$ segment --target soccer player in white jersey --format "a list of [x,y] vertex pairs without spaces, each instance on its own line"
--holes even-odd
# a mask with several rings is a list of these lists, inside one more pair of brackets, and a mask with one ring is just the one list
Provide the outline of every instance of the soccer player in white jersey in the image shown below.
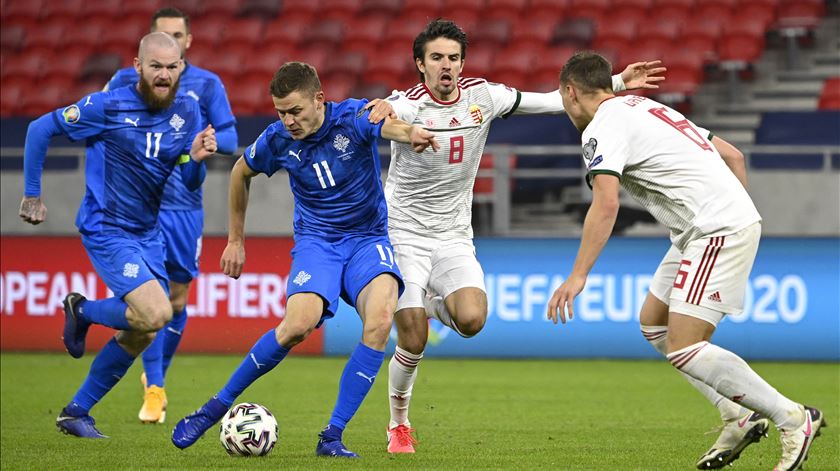
[[632,95],[617,97],[612,92],[609,61],[594,53],[584,52],[571,57],[560,75],[560,90],[566,112],[582,134],[583,155],[588,171],[587,180],[593,191],[592,203],[584,222],[580,248],[571,273],[549,300],[547,317],[555,322],[573,317],[573,299],[583,290],[588,274],[611,234],[619,206],[619,187],[623,188],[670,230],[673,245],[657,269],[639,319],[646,338],[716,406],[727,423],[717,443],[696,463],[699,469],[719,468],[737,458],[743,448],[763,435],[767,421],[753,412],[772,420],[781,432],[782,456],[775,470],[799,469],[824,420],[820,410],[790,401],[766,382],[735,354],[708,342],[725,313],[736,314],[742,312],[745,289],[757,250],[761,231],[761,218],[746,190],[746,171],[741,154],[728,143],[693,124],[678,112],[652,100]]
[[[476,78],[459,78],[465,62],[467,42],[466,34],[452,21],[434,20],[416,37],[413,47],[414,58],[422,82],[404,92],[397,92],[385,101],[400,119],[423,126],[437,134],[441,149],[420,159],[410,157],[411,147],[392,145],[392,159],[385,186],[389,212],[389,230],[397,262],[405,277],[406,290],[399,300],[395,316],[398,338],[396,352],[389,365],[390,421],[388,431],[388,451],[392,453],[413,453],[415,444],[408,416],[409,403],[428,335],[427,312],[464,337],[475,336],[483,327],[487,317],[487,299],[482,268],[476,258],[471,224],[472,190],[492,119],[519,113],[562,113],[560,93],[522,93],[509,87]],[[612,79],[615,90],[640,87],[655,88],[664,70],[656,62],[632,64]],[[370,119],[385,118],[374,110]]]

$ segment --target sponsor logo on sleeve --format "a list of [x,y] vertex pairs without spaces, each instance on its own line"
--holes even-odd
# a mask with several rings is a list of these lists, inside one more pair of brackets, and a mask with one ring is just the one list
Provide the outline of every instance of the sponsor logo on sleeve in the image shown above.
[[589,164],[587,168],[590,169],[594,167],[603,161],[603,157],[604,156],[600,155],[596,157],[589,163]]
[[65,122],[69,124],[74,124],[80,120],[80,110],[78,106],[74,104],[67,107],[62,111],[62,115]]
[[590,165],[590,163],[594,156],[597,145],[597,141],[595,138],[591,138],[583,147],[582,155],[588,166]]

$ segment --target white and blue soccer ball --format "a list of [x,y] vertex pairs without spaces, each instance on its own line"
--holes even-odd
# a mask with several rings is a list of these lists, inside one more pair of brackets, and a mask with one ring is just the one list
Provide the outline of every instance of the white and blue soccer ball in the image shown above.
[[272,450],[276,443],[278,435],[278,425],[274,416],[262,405],[251,403],[241,403],[232,407],[221,420],[220,433],[220,441],[227,452],[234,456],[262,456],[267,454]]

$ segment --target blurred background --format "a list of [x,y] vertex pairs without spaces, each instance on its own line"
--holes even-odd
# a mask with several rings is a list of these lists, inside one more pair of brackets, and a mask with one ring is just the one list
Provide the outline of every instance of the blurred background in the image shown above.
[[[241,151],[275,118],[267,87],[273,73],[284,61],[307,61],[318,69],[328,100],[338,101],[347,97],[382,98],[418,83],[411,43],[431,18],[452,18],[469,34],[463,77],[481,77],[526,91],[556,91],[560,67],[576,50],[592,49],[610,58],[617,74],[630,62],[659,59],[669,68],[661,89],[643,93],[686,114],[693,121],[736,145],[747,156],[751,195],[762,215],[765,238],[750,288],[750,308],[739,322],[755,326],[755,337],[784,339],[795,331],[770,328],[796,326],[821,333],[820,359],[839,359],[840,223],[840,5],[837,0],[506,0],[183,0],[170,2],[123,0],[3,0],[0,66],[0,175],[4,349],[40,345],[34,338],[10,345],[18,320],[33,317],[56,323],[62,293],[79,286],[104,294],[81,249],[73,221],[84,190],[84,144],[54,139],[43,177],[49,220],[35,228],[20,222],[16,211],[23,192],[22,157],[27,124],[34,118],[102,88],[116,70],[129,65],[156,9],[173,5],[190,15],[193,41],[186,60],[221,76],[236,116]],[[462,352],[459,339],[440,340],[442,354],[479,354],[483,346],[519,335],[532,340],[548,295],[571,267],[590,193],[583,183],[579,132],[562,116],[520,116],[494,122],[475,188],[474,219],[479,259],[485,266],[491,303],[487,334]],[[191,314],[200,323],[253,317],[254,332],[282,317],[292,222],[292,198],[286,178],[257,179],[252,191],[246,231],[282,254],[251,262],[256,278],[238,283],[217,277],[216,266],[226,233],[227,173],[235,158],[219,155],[211,162],[205,190],[205,272],[193,288]],[[666,230],[629,199],[624,198],[615,234],[627,237],[611,241],[580,317],[598,327],[592,335],[618,335],[634,317],[650,277],[668,246]],[[358,325],[353,315],[328,327],[319,351],[342,352]],[[580,336],[580,345],[531,342],[521,355],[585,355],[588,336]],[[773,350],[773,343],[756,342],[746,356],[773,358],[810,358],[806,353]],[[616,347],[615,355],[649,356],[649,347],[641,341],[628,350]],[[384,176],[389,162],[387,145],[381,147]]]

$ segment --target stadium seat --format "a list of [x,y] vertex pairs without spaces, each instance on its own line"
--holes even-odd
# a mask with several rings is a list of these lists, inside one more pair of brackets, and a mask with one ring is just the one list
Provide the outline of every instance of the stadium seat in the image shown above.
[[267,21],[277,17],[281,9],[282,0],[244,0],[239,10],[238,15],[242,17],[252,17]]
[[262,19],[256,18],[238,18],[230,21],[226,24],[220,33],[220,46],[232,44],[236,44],[248,47],[253,47],[261,42],[264,33],[265,23]]
[[218,74],[238,76],[243,73],[244,61],[253,45],[240,44],[229,44],[227,45],[220,45],[209,59],[209,65],[205,67]]
[[529,3],[527,0],[488,0],[482,14],[483,21],[494,20],[506,20],[511,21],[528,11]]
[[45,1],[42,9],[41,16],[42,19],[58,18],[66,19],[75,17],[81,10],[84,0],[69,0],[65,1]]
[[484,78],[493,70],[495,64],[493,60],[496,48],[485,45],[479,45],[474,47],[471,46],[468,50],[465,62],[465,66],[461,76]]
[[237,86],[227,89],[229,99],[231,102],[233,110],[236,115],[257,115],[262,114],[267,115],[272,112],[272,104],[269,90],[270,78],[255,76],[249,76],[237,84]]
[[764,43],[764,38],[741,34],[733,35],[726,34],[719,40],[718,49],[718,54],[721,62],[740,62],[749,64],[755,62],[760,56],[763,51]]
[[[316,14],[320,21],[335,21],[344,24],[348,23],[356,17],[361,6],[363,0],[322,0],[322,4],[320,9]],[[311,26],[317,26],[317,22]]]
[[24,52],[9,57],[0,73],[4,81],[8,77],[25,77],[33,80],[39,78],[43,71],[42,66],[44,62],[44,58],[40,55],[28,54]]
[[513,25],[511,37],[509,43],[512,46],[518,43],[523,43],[527,42],[533,44],[547,45],[551,39],[555,28],[559,22],[559,17],[556,18],[545,15],[536,16],[531,13],[526,16],[519,17]]
[[651,19],[643,23],[645,27],[640,29],[638,36],[638,40],[654,40],[662,42],[672,42],[678,38],[683,28],[685,19],[676,19],[671,16],[656,16]]
[[8,117],[13,115],[20,114],[21,102],[31,83],[29,80],[21,77],[12,77],[8,78],[4,78],[2,82],[2,87],[0,87],[0,116],[4,117]]
[[556,26],[550,42],[551,45],[562,45],[575,47],[580,49],[587,48],[595,35],[595,28],[592,20],[584,18],[567,18]]
[[85,61],[79,74],[80,78],[84,80],[98,81],[104,85],[108,81],[115,71],[121,67],[125,62],[121,55],[113,53],[98,53],[88,57]]
[[342,50],[361,51],[365,51],[366,56],[369,51],[374,52],[379,49],[382,40],[385,35],[386,27],[389,21],[381,16],[361,18],[355,20],[352,24],[347,27],[342,44]]
[[135,49],[138,47],[139,41],[148,31],[149,23],[142,24],[134,22],[125,22],[118,28],[107,28],[103,30],[101,38],[103,44],[107,44],[114,47]]
[[3,2],[2,9],[0,16],[4,25],[21,21],[27,22],[39,19],[41,15],[44,0],[27,0],[25,1],[13,1]]
[[299,16],[287,17],[282,13],[278,18],[265,25],[262,42],[265,44],[281,44],[285,46],[296,46],[303,37],[305,32],[309,27],[311,19],[308,17]]
[[350,97],[350,93],[355,87],[357,82],[357,78],[353,76],[333,76],[328,80],[322,81],[322,87],[327,101],[338,102]]
[[418,19],[424,22],[424,24],[439,16],[445,2],[444,0],[405,0],[398,18],[407,18]]
[[0,31],[0,46],[4,53],[12,53],[20,51],[24,44],[26,39],[26,32],[23,26],[17,25],[6,25]]
[[840,110],[840,77],[835,77],[825,81],[823,87],[819,101],[818,109],[823,110]]
[[23,115],[36,117],[60,107],[68,105],[73,101],[77,100],[82,97],[68,98],[66,90],[61,90],[56,88],[38,89],[37,92],[33,89],[27,91],[21,99],[21,104],[19,110]]
[[354,98],[364,98],[371,100],[378,98],[382,99],[388,97],[391,93],[393,89],[388,84],[378,83],[360,83],[362,82],[367,82],[363,80],[351,91],[351,96]]
[[362,76],[365,82],[377,82],[389,84],[396,82],[402,77],[410,72],[414,72],[415,67],[409,49],[405,47],[392,46],[379,52],[375,60],[370,61],[367,65],[367,69]]
[[609,15],[599,20],[596,25],[596,40],[619,40],[627,42],[631,42],[636,38],[637,32],[637,21],[631,18],[625,18],[621,16],[613,16]]
[[453,10],[445,17],[453,21],[468,34],[468,38],[472,38],[472,34],[481,28],[481,23],[480,12],[469,9],[462,9],[458,10]]
[[695,0],[655,0],[653,5],[650,10],[651,14],[655,16],[674,17],[678,18],[682,17],[685,18],[692,9],[695,4]]
[[730,4],[726,2],[711,2],[701,1],[696,3],[690,16],[691,22],[698,21],[714,21],[725,22],[732,14],[732,9]]
[[754,18],[738,15],[733,15],[723,22],[723,34],[728,37],[735,35],[751,37],[764,37],[768,23],[761,17]]
[[345,23],[335,20],[325,20],[327,21],[317,22],[304,31],[303,40],[305,45],[309,47],[323,47],[338,48],[344,35],[345,27]]
[[191,20],[190,30],[195,42],[199,42],[209,46],[215,46],[222,32],[230,19],[225,17],[214,14],[208,14]]
[[632,8],[638,10],[644,11],[650,8],[655,4],[654,0],[612,0],[611,5],[611,12],[618,8]]
[[427,22],[416,18],[403,18],[399,17],[387,25],[384,39],[386,44],[397,45],[405,44],[408,45],[412,44],[417,34],[426,27]]
[[133,1],[124,2],[122,6],[122,15],[131,16],[145,16],[148,23],[152,15],[159,9],[163,7],[162,0],[144,0],[142,1]]
[[291,46],[280,43],[264,43],[252,47],[247,53],[243,65],[243,70],[246,75],[271,76],[275,73],[282,64],[289,61],[296,60],[297,49]]
[[318,71],[324,75],[322,76],[341,75],[359,77],[366,68],[366,58],[362,53],[356,52],[343,52],[336,55],[326,63],[323,71]]
[[333,55],[334,49],[321,47],[307,47],[302,49],[298,49],[294,57],[295,60],[307,63],[316,68],[316,70],[320,72],[325,66],[327,62]]
[[[59,53],[49,55],[42,66],[44,79],[50,79],[57,76],[75,79],[90,54],[90,50],[86,48],[71,48],[63,50]],[[106,85],[103,82],[102,86]]]
[[754,2],[746,3],[742,2],[737,9],[737,17],[740,19],[746,19],[752,22],[757,22],[761,24],[766,31],[770,25],[774,24],[776,17],[776,4],[762,1],[752,1]]
[[89,1],[83,2],[81,10],[77,11],[76,14],[77,19],[81,19],[102,18],[109,19],[113,22],[114,18],[121,18],[123,0],[98,0],[96,1]]
[[[173,0],[169,2],[172,6],[189,15],[193,19],[197,17],[202,15],[204,11],[202,5],[204,0]],[[141,1],[136,3],[142,3]]]
[[242,0],[204,0],[201,2],[202,6],[202,16],[204,20],[208,17],[213,17],[229,21],[233,18],[240,9],[243,2]]
[[394,17],[398,15],[402,8],[402,0],[363,0],[358,12],[359,16],[368,16],[372,15],[377,16],[384,15]]
[[511,33],[511,25],[509,21],[504,19],[492,19],[488,21],[482,21],[481,27],[477,29],[468,37],[471,45],[480,45],[492,47],[502,47],[507,43]]

